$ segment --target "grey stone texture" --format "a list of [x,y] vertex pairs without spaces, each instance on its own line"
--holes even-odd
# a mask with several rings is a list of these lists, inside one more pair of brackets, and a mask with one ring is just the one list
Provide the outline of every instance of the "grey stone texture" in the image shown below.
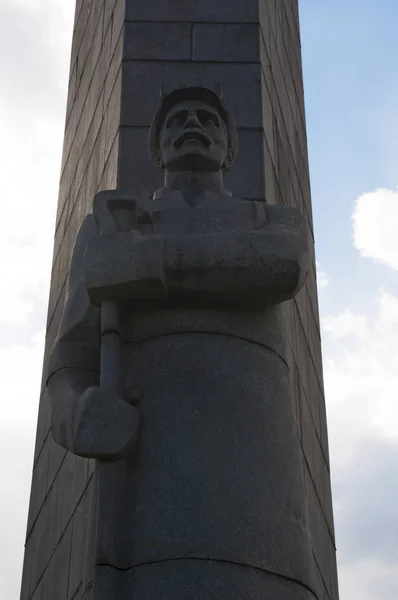
[[[79,0],[76,5],[64,147],[56,229],[44,368],[46,377],[48,355],[58,331],[64,303],[67,272],[76,233],[86,214],[90,212],[94,194],[102,189],[124,188],[140,201],[149,197],[163,182],[148,157],[146,143],[150,122],[157,107],[160,84],[168,79],[210,76],[221,81],[238,125],[240,150],[236,166],[227,177],[226,186],[238,197],[297,207],[312,227],[297,0],[187,0],[178,4],[173,0]],[[40,402],[21,596],[21,600],[78,599],[83,592],[83,565],[94,469],[91,461],[77,457],[56,446],[49,433],[50,411],[48,395],[44,387]],[[318,600],[338,600],[325,404],[323,386],[314,253],[311,246],[311,268],[305,286],[296,298],[283,306],[291,380],[294,393],[297,428],[303,458],[305,491],[309,509],[312,550],[315,561]],[[156,587],[162,580],[164,569],[159,565],[145,575],[152,586],[133,595],[138,598],[161,597]],[[203,587],[212,579],[212,563],[197,565],[197,579]],[[174,580],[182,586],[193,573],[185,564],[175,564]],[[226,574],[220,585],[239,590],[241,576],[237,570]],[[252,572],[253,587],[266,595],[267,578]]]

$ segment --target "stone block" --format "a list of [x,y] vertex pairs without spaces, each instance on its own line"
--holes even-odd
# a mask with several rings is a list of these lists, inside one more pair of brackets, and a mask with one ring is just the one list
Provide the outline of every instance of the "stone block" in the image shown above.
[[61,167],[61,179],[62,185],[59,192],[60,198],[65,199],[69,191],[70,184],[72,179],[72,174],[70,170],[65,176],[64,173],[67,168],[70,151],[76,132],[78,120],[78,112],[75,106],[79,100],[77,94],[68,120],[65,129]]
[[273,158],[275,155],[275,125],[276,127],[275,119],[275,115],[274,110],[269,91],[268,90],[263,72],[261,75],[261,84],[262,94],[261,98],[262,104],[262,125],[267,142],[270,154]]
[[91,79],[92,71],[90,75],[90,63],[92,68],[93,68],[98,58],[102,43],[103,21],[104,12],[103,11],[103,2],[98,0],[94,0],[87,21],[84,31],[81,44],[76,55],[77,71],[77,79],[80,80],[84,71]]
[[239,150],[235,166],[225,178],[225,186],[232,191],[235,196],[250,199],[264,199],[264,179],[265,175],[263,170],[264,158],[264,146],[265,142],[264,135],[262,130],[246,130],[242,129],[238,131],[239,137]]
[[325,599],[328,600],[330,598],[338,600],[339,596],[338,583],[338,574],[336,558],[336,554],[335,552],[331,555],[330,560],[331,585],[331,592],[330,597]]
[[76,11],[74,28],[72,45],[71,52],[71,65],[74,65],[79,51],[86,33],[87,23],[90,17],[91,12],[93,5],[97,0],[79,0],[80,8],[76,5]]
[[120,124],[122,83],[121,70],[120,70],[110,95],[108,103],[105,109],[103,128],[105,128],[104,139],[104,165],[111,149]]
[[111,93],[114,87],[116,79],[121,71],[122,64],[123,50],[123,36],[121,32],[116,43],[110,58],[110,63],[107,72],[104,85],[104,110],[107,107]]
[[[91,80],[103,46],[103,22],[104,12],[102,7],[100,14],[96,14],[95,11],[92,11],[92,18],[90,18],[90,23],[93,18],[93,32],[91,40],[88,35],[84,35],[84,40],[77,57],[77,81],[80,81],[84,72],[86,77]],[[97,1],[95,4],[96,7],[101,7],[101,3]]]
[[252,128],[256,129],[262,127],[261,116],[261,88],[260,65],[256,64],[237,64],[189,63],[126,61],[123,66],[123,76],[124,86],[122,98],[122,111],[121,122],[122,126],[144,127],[149,126],[159,105],[159,91],[162,84],[171,79],[191,80],[206,77],[211,77],[219,80],[223,86],[226,100],[230,109],[236,117],[237,126],[241,128]]
[[104,0],[104,26],[103,31],[104,39],[107,33],[112,31],[112,24],[114,12],[117,10],[116,4],[124,4],[123,0]]
[[335,553],[333,541],[327,527],[326,521],[315,488],[308,470],[306,470],[306,494],[310,518],[310,529],[314,555],[321,575],[328,593],[331,597],[331,558]]
[[89,533],[90,505],[92,501],[92,484],[86,488],[86,490],[76,506],[71,522],[72,526],[72,540],[68,587],[69,591],[69,596],[72,597],[82,583],[83,577],[86,541]]
[[[302,401],[301,396],[300,379],[298,371],[297,363],[294,359],[294,363],[292,366],[292,374],[291,372],[292,380],[293,399],[294,406],[297,429],[297,433],[299,438],[302,451],[303,453],[302,444],[302,424],[301,405]],[[305,462],[305,458],[303,455],[303,463]]]
[[31,600],[45,600],[43,593],[43,590],[42,585],[40,582],[39,584],[34,591],[33,595],[31,596]]
[[[320,331],[319,310],[318,293],[317,272],[315,260],[313,260],[311,266],[307,280],[306,285],[307,285],[310,301],[310,309],[313,315],[313,321],[315,329],[315,332],[311,334],[313,338],[320,338]],[[312,242],[313,245],[313,239]]]
[[88,600],[88,596],[82,596],[82,586],[80,585],[76,591],[72,596],[70,594],[69,596],[70,600]]
[[193,60],[198,61],[233,62],[239,63],[259,61],[259,47],[260,33],[259,26],[255,24],[239,25],[241,24],[200,24],[193,25]]
[[57,256],[54,262],[50,293],[49,308],[49,316],[53,314],[56,306],[59,302],[60,297],[66,285],[71,254],[75,235],[69,228],[67,228]]
[[163,185],[161,172],[156,169],[149,157],[147,150],[149,128],[141,127],[123,127],[120,131],[120,151],[119,174],[118,186],[123,190],[131,192],[133,196],[138,199],[145,199],[151,197],[154,191]]
[[44,443],[48,433],[50,425],[50,404],[47,390],[45,388],[40,396],[36,435],[34,458],[34,467],[43,449]]
[[62,536],[52,555],[44,573],[42,581],[40,583],[42,590],[42,600],[52,599],[61,600],[68,600],[68,578],[70,561],[72,532],[71,524],[66,530]]
[[223,2],[215,2],[212,0],[186,0],[182,3],[175,0],[152,0],[152,2],[147,2],[147,0],[126,0],[126,16],[127,20],[136,21],[147,21],[151,22],[162,21],[208,22],[233,23],[254,23],[258,21],[258,0],[231,0],[227,3]]
[[131,60],[135,59],[158,60],[162,61],[167,60],[188,60],[191,58],[192,40],[192,26],[188,23],[144,23],[126,22],[124,32],[124,60]]
[[[77,224],[78,210],[78,206],[84,206],[86,202],[86,193],[87,175],[85,172],[78,191],[74,199],[70,198],[60,218],[56,233],[54,244],[54,250],[52,272],[51,292],[50,297],[52,298],[55,292],[57,275],[56,266],[60,251],[66,237],[70,244],[71,233],[70,228]],[[75,241],[73,236],[72,243]],[[49,303],[52,307],[52,302]]]
[[[307,285],[308,300],[307,307],[307,339],[309,344],[311,359],[313,362],[318,382],[323,394],[323,372],[321,348],[321,342],[319,329],[318,329],[312,304],[312,300],[316,299],[317,290]],[[307,280],[308,284],[311,280],[315,281],[314,271],[312,267]]]
[[[84,139],[84,143],[82,152],[76,163],[76,189],[80,189],[84,175],[87,171],[88,165],[93,153],[95,145],[100,134],[101,127],[103,123],[103,105],[104,95],[102,92],[96,107],[89,127],[87,132],[82,132],[81,134]],[[103,155],[105,151],[105,148],[99,148],[100,155],[98,160],[101,160],[101,149]],[[102,160],[104,160],[104,156],[102,156]]]
[[[32,594],[43,574],[51,558],[60,541],[62,534],[67,528],[66,526],[62,527],[62,518],[64,510],[64,501],[66,493],[69,491],[65,485],[66,481],[61,469],[58,473],[54,484],[51,488],[33,525],[29,532],[26,544],[26,567],[30,573],[30,593]],[[53,596],[45,596],[45,598],[59,598],[55,595]],[[51,579],[56,581],[56,577],[53,572]],[[67,588],[67,581],[65,585],[65,591]]]
[[30,600],[31,595],[30,592],[30,573],[28,560],[28,556],[29,555],[25,554],[23,566],[22,577],[21,587],[20,594],[20,600]]
[[[102,63],[99,61],[92,77],[84,71],[79,86],[75,101],[67,124],[65,136],[62,165],[62,174],[67,159],[71,155],[71,172],[73,176],[79,158],[83,149],[86,138],[98,105],[104,98],[101,94],[102,88],[104,83],[105,73]],[[73,154],[70,153],[73,147]]]
[[67,97],[66,110],[66,118],[68,118],[70,114],[72,107],[76,97],[77,90],[79,79],[78,81],[77,70],[78,66],[76,61],[74,64],[70,66],[69,81]]
[[99,122],[103,113],[103,109],[104,95],[101,93],[102,89],[102,81],[95,74],[88,91],[76,132],[76,139],[75,137],[76,146],[73,153],[78,152],[78,148],[83,148],[93,120],[97,113]]
[[88,463],[87,459],[80,458],[68,452],[61,470],[58,475],[57,489],[63,489],[62,514],[61,520],[62,524],[62,529],[65,529],[71,518],[86,488],[88,481]]
[[315,586],[317,594],[317,600],[329,600],[329,595],[325,585],[325,583],[316,560],[314,560],[315,580]]
[[318,498],[325,518],[330,535],[334,538],[334,527],[332,506],[331,499],[330,476],[329,470],[312,416],[307,401],[304,399],[301,403],[301,420],[302,434],[301,438],[305,457],[314,486],[317,491]]
[[34,593],[42,576],[50,558],[54,547],[51,546],[50,524],[51,506],[47,498],[42,509],[31,530],[27,539],[25,547],[25,562],[24,569],[29,571],[30,585],[30,597]]
[[118,188],[118,168],[119,146],[119,131],[115,137],[110,151],[108,157],[107,155],[106,161],[100,182],[99,184],[98,191],[114,189]]
[[265,199],[268,204],[279,204],[279,199],[280,193],[274,165],[270,149],[266,138],[264,141],[264,168],[265,190]]
[[126,20],[126,0],[117,0],[117,1],[114,7],[111,24],[112,28],[112,43],[111,48],[113,53],[115,47],[119,40],[120,36],[123,36],[124,25]]
[[304,336],[307,338],[308,323],[307,322],[308,317],[307,314],[308,292],[304,286],[299,294],[296,296],[295,301],[297,307]]
[[75,31],[82,7],[85,0],[76,0],[75,10],[74,19],[74,25],[73,30]]
[[[268,12],[268,16],[270,25],[273,35],[276,35],[277,23],[277,6],[278,0],[265,0],[265,2]],[[259,0],[262,1],[264,4],[264,0]]]
[[97,77],[103,87],[107,76],[111,61],[114,49],[112,47],[112,32],[109,26],[107,31],[103,38],[102,43],[101,50],[93,72],[93,76]]
[[298,15],[297,7],[297,3],[289,0],[283,2],[283,13],[286,18],[284,21],[286,26],[286,30],[289,34],[292,39],[292,47],[294,50],[294,55],[297,56],[301,54],[298,49],[300,49],[300,37]]
[[319,409],[320,431],[320,435],[321,443],[323,451],[325,458],[326,456],[329,463],[329,445],[328,436],[327,415],[325,399],[323,393],[318,400]]
[[65,459],[67,451],[53,441],[51,433],[50,432],[49,439],[49,443],[50,447],[49,452],[49,463],[47,481],[47,492],[51,488],[57,475],[60,468],[62,468],[63,462]]
[[57,234],[58,227],[63,215],[68,209],[68,205],[70,205],[73,201],[72,197],[74,192],[75,183],[72,177],[71,168],[71,162],[68,157],[62,170],[59,189],[58,200],[58,204],[56,218],[56,227],[55,234]]
[[88,213],[91,209],[91,204],[95,194],[97,191],[104,167],[105,128],[100,131],[101,135],[97,136],[87,167],[86,201],[89,205],[84,207],[79,207],[81,216]]
[[47,481],[49,460],[50,438],[47,436],[39,456],[38,457],[32,475],[32,483],[30,501],[27,528],[27,538],[28,538],[39,513],[41,510],[45,500],[47,492]]
[[46,365],[50,351],[57,335],[59,329],[62,313],[65,297],[65,288],[63,288],[62,293],[58,297],[56,301],[53,301],[53,309],[50,315],[49,312],[46,333],[46,340],[44,360],[43,379],[47,378],[46,377]]
[[271,28],[270,17],[268,7],[268,1],[264,0],[259,0],[259,23],[262,37],[262,41],[265,49],[269,57],[270,47],[270,36]]
[[319,401],[321,397],[321,390],[318,379],[315,372],[315,368],[310,354],[308,344],[307,345],[308,376],[309,377],[310,393],[308,400],[312,416],[314,420],[318,437],[321,438],[320,416],[319,405]]
[[[68,491],[65,485],[65,478],[62,469],[57,474],[55,481],[48,494],[45,503],[49,505],[49,516],[45,521],[49,530],[46,535],[49,539],[49,548],[51,555],[58,543],[65,528],[62,521],[62,517],[64,509],[64,503],[65,493]],[[43,517],[45,517],[47,513],[43,512]],[[40,527],[42,527],[44,523],[40,522]]]

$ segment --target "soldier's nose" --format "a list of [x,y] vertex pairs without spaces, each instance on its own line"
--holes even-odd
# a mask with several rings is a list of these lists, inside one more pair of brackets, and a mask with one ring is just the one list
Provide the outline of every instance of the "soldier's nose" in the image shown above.
[[185,125],[186,128],[201,128],[201,126],[200,122],[197,117],[195,113],[191,113],[188,117],[186,122]]

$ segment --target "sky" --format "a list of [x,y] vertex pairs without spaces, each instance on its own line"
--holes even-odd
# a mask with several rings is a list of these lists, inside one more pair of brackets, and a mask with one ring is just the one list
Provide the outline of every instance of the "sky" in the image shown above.
[[[396,391],[398,387],[398,96],[397,60],[398,54],[398,3],[394,0],[300,0],[300,11],[309,153],[315,228],[324,366],[341,600],[397,600],[398,592],[398,406]],[[62,0],[0,0],[0,171],[1,175],[0,276],[3,293],[0,297],[0,374],[3,398],[0,422],[0,494],[2,574],[0,578],[0,598],[18,599],[19,593],[37,414],[55,216],[60,167],[74,2]]]

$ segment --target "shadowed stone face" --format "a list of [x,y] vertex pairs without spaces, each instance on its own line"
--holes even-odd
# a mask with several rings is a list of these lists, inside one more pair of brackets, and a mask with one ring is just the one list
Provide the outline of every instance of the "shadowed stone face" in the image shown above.
[[228,157],[229,150],[228,145],[228,132],[224,121],[218,110],[210,104],[204,101],[185,101],[175,104],[166,115],[160,132],[159,139],[158,161],[160,166],[170,171],[218,171],[223,169]]

